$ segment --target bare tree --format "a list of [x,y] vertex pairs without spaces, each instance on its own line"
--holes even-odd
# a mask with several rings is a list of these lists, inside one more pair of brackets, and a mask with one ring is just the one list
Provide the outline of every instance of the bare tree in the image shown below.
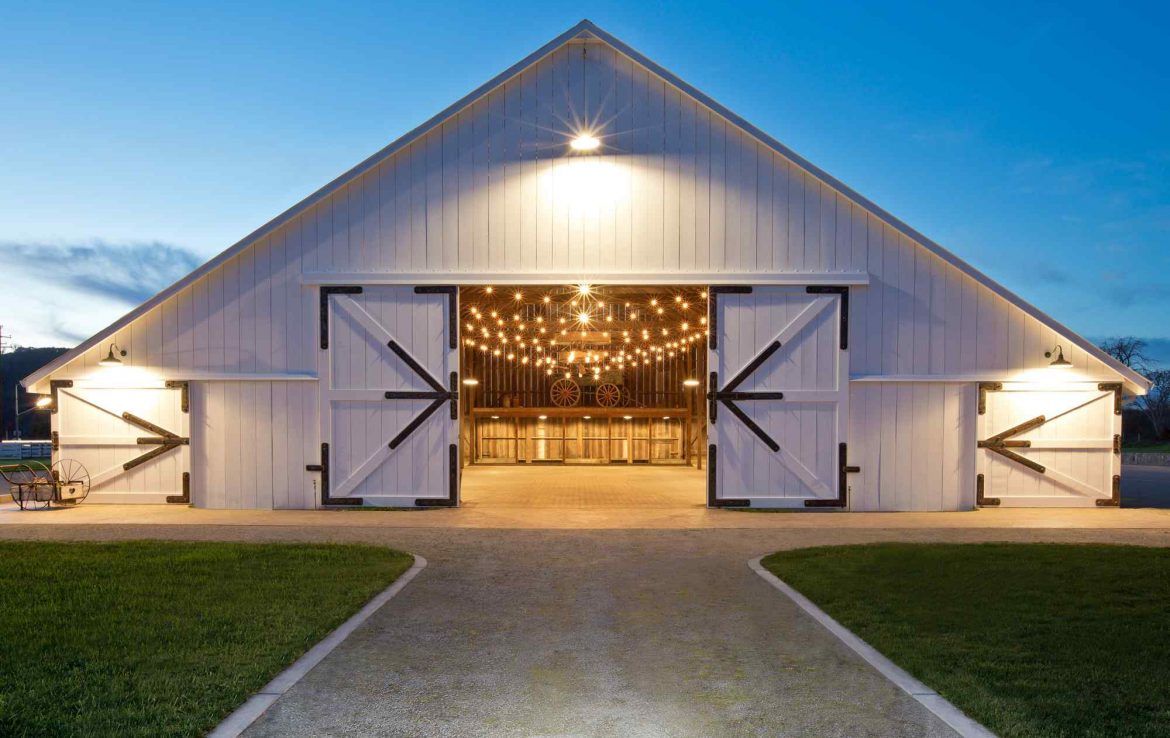
[[1147,394],[1137,399],[1135,403],[1146,415],[1149,420],[1157,438],[1163,438],[1170,427],[1170,369],[1147,369],[1144,374],[1151,382],[1151,387]]
[[1156,438],[1162,438],[1170,426],[1170,369],[1156,368],[1145,353],[1147,345],[1144,340],[1130,336],[1105,339],[1100,343],[1100,348],[1121,362],[1146,376],[1151,382],[1151,386],[1146,395],[1136,398],[1132,405],[1145,414],[1150,423]]
[[1122,336],[1124,337],[1108,338],[1101,342],[1100,348],[1107,353],[1127,366],[1141,373],[1150,359],[1144,352],[1147,346],[1146,341],[1132,336]]

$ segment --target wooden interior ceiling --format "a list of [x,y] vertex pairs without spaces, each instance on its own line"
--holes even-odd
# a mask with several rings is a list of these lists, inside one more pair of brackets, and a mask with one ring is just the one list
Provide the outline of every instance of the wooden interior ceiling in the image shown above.
[[651,287],[597,286],[582,284],[548,287],[496,285],[462,288],[461,302],[462,371],[464,379],[478,382],[469,393],[469,409],[540,409],[560,414],[645,412],[651,409],[691,407],[694,383],[706,376],[707,290],[701,287]]

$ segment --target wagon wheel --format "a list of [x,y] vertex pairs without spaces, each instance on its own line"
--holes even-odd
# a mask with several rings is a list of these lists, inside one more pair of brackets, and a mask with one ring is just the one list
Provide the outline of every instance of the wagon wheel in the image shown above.
[[[52,490],[46,468],[36,462],[29,462],[10,465],[3,467],[3,477],[9,485],[9,492],[21,510],[34,510],[48,507]],[[43,467],[44,472],[37,467]]]
[[559,407],[570,407],[575,406],[579,403],[581,396],[581,390],[578,384],[571,379],[563,378],[553,383],[550,389],[550,394],[552,402]]
[[621,389],[612,383],[603,383],[598,385],[595,391],[595,398],[598,406],[607,408],[619,406],[621,400]]
[[[80,462],[73,459],[62,459],[52,464],[52,475],[56,482],[59,493],[57,497],[58,502],[69,504],[81,503],[88,496],[91,486],[91,478],[86,468]],[[68,494],[68,497],[62,497],[61,494]]]

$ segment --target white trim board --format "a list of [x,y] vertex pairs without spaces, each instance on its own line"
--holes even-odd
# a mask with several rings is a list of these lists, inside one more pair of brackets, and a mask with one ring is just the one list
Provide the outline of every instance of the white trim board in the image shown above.
[[1000,382],[1004,384],[1002,391],[1052,391],[1071,390],[1082,391],[1101,382],[1115,382],[1117,377],[1108,377],[1096,378],[1079,376],[1074,380],[1052,384],[1025,380],[1015,380],[1000,373],[986,373],[982,374],[951,374],[923,375],[891,374],[887,375],[875,374],[864,374],[852,375],[849,380],[852,383],[955,383]]
[[426,567],[427,562],[422,556],[414,555],[414,564],[387,588],[373,598],[361,609],[304,654],[226,718],[208,734],[208,738],[235,738],[240,735],[266,711],[278,699],[298,682],[371,616],[397,594]]
[[445,285],[476,286],[488,284],[505,285],[559,285],[583,283],[620,286],[669,285],[694,285],[699,286],[722,285],[785,286],[826,285],[843,286],[864,286],[869,284],[869,275],[865,273],[847,272],[800,273],[750,273],[746,272],[698,273],[655,273],[651,274],[611,273],[586,274],[537,272],[491,273],[417,273],[413,274],[360,272],[314,272],[302,274],[301,283],[308,286],[327,285]]
[[590,21],[584,19],[566,31],[414,129],[372,155],[142,304],[92,337],[22,380],[22,384],[27,388],[48,376],[182,289],[210,272],[240,252],[387,159],[567,43],[574,40],[602,42],[662,79],[668,84],[739,128],[888,225],[947,262],[1113,369],[1142,394],[1149,389],[1149,381],[1061,323],[1028,303],[940,245],[925,236],[716,101]]
[[895,664],[863,640],[833,619],[810,600],[763,567],[760,556],[749,561],[747,565],[769,584],[791,599],[795,604],[887,679],[956,731],[963,738],[995,738],[995,734],[963,713],[960,709]]

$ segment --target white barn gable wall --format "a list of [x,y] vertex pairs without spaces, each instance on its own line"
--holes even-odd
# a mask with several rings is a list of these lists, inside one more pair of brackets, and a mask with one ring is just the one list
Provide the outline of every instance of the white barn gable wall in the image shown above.
[[[878,439],[866,440],[872,422],[904,422],[910,407],[931,410],[910,424],[925,438],[957,438],[955,423],[969,410],[972,381],[1009,379],[1047,366],[1043,353],[1059,342],[1078,373],[1094,380],[1121,381],[1118,371],[886,222],[882,217],[607,43],[593,40],[567,42],[357,176],[37,382],[36,390],[47,391],[47,379],[100,377],[98,363],[112,341],[129,351],[124,363],[152,380],[190,379],[201,420],[192,420],[193,493],[198,505],[310,507],[313,479],[303,468],[318,461],[316,378],[319,358],[317,284],[335,275],[473,283],[501,273],[520,283],[554,274],[749,283],[789,274],[869,282],[850,291],[849,367],[855,379],[899,379],[899,387],[857,387],[852,391],[854,413],[882,410],[863,422],[850,420],[850,443],[872,456]],[[963,447],[948,448],[940,500],[968,499],[972,466]],[[598,156],[566,157],[565,142],[578,123],[597,123],[605,145]],[[963,383],[909,388],[907,382],[944,378]],[[907,456],[907,463],[935,463],[922,454]],[[886,499],[863,504],[887,510]],[[928,504],[914,497],[903,508]]]

